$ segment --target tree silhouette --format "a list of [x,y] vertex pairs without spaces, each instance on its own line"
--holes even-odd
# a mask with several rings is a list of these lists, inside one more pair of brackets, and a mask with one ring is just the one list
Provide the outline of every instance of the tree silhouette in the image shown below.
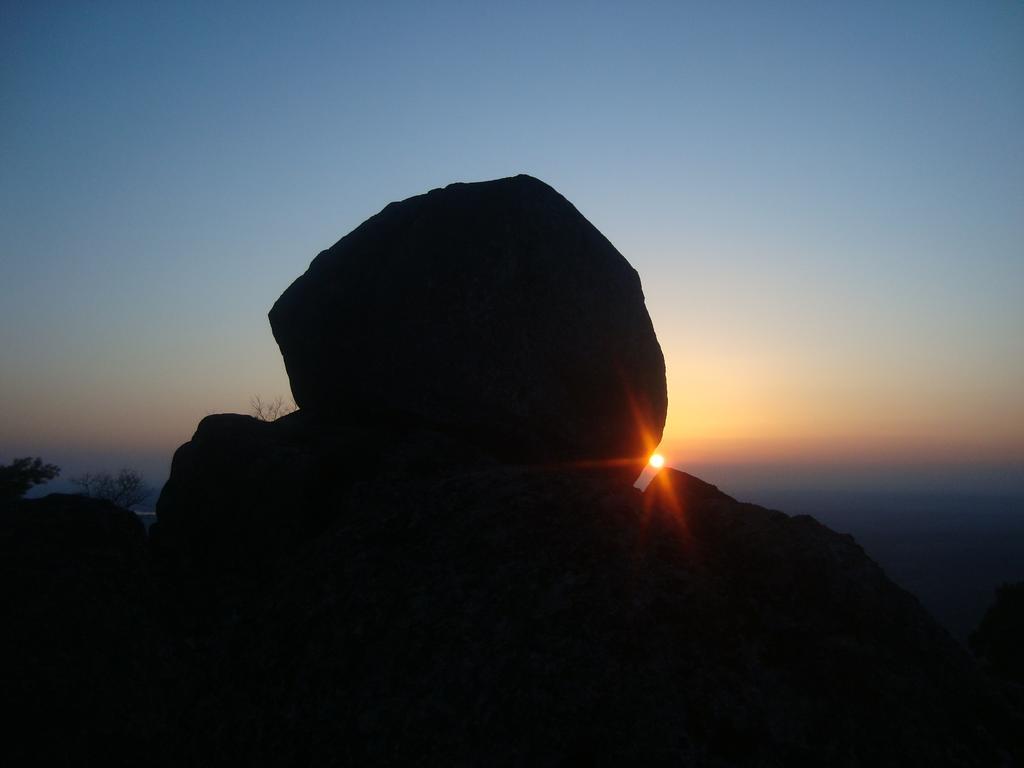
[[90,497],[109,501],[121,507],[128,508],[140,503],[150,496],[153,490],[145,484],[142,473],[130,468],[122,468],[116,475],[106,472],[88,473],[72,478],[71,482],[80,488],[81,493]]
[[267,402],[263,401],[259,395],[255,395],[250,401],[251,413],[257,420],[270,422],[294,412],[297,408],[294,403],[286,402],[281,396],[277,396],[274,400]]
[[8,465],[0,466],[0,501],[9,501],[17,499],[24,495],[33,486],[47,482],[60,474],[60,468],[52,464],[44,464],[41,458],[24,457],[15,459]]

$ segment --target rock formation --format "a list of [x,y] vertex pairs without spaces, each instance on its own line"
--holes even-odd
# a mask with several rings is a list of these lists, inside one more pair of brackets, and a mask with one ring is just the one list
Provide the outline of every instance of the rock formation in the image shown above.
[[171,475],[157,502],[158,521],[151,531],[162,570],[171,580],[179,597],[187,602],[186,614],[198,619],[230,615],[238,611],[274,579],[277,567],[287,555],[323,533],[344,507],[343,498],[350,488],[382,476],[416,477],[487,465],[493,459],[445,435],[427,430],[397,427],[387,432],[371,427],[337,429],[333,424],[321,422],[302,409],[270,423],[234,413],[204,417],[191,440],[175,452]]
[[397,420],[457,433],[508,460],[525,463],[646,456],[660,442],[667,406],[664,360],[646,308],[637,273],[607,239],[555,190],[528,175],[481,183],[456,184],[390,205],[315,258],[308,270],[285,291],[270,312],[271,325],[283,355],[296,403],[303,409],[347,422],[365,421],[387,431]]
[[978,673],[968,655],[847,536],[837,535],[808,517],[794,518],[737,501],[689,475],[666,469],[645,494],[600,471],[557,471],[496,467],[432,477],[377,476],[350,487],[333,526],[315,541],[291,554],[271,589],[231,632],[231,661],[219,665],[205,696],[186,721],[195,761],[216,744],[216,764],[233,760],[248,765],[631,765],[752,766],[999,765],[1008,758],[1014,725],[1006,705]]
[[[535,179],[456,185],[390,206],[324,253],[276,304],[271,316],[301,409],[271,424],[232,414],[207,417],[176,454],[151,535],[153,569],[141,548],[141,528],[116,509],[61,511],[52,520],[30,514],[63,510],[69,501],[24,502],[1,520],[7,598],[24,622],[8,660],[26,659],[12,686],[38,720],[48,707],[78,729],[68,743],[136,765],[427,765],[1010,766],[1024,757],[1019,696],[991,681],[910,595],[892,583],[854,541],[813,521],[746,504],[685,473],[664,469],[644,493],[631,485],[641,465],[603,461],[643,453],[660,435],[665,413],[664,370],[634,271],[564,199]],[[47,639],[50,627],[87,640],[83,647]],[[73,691],[96,689],[95,695],[60,696],[63,679]]]
[[969,637],[969,642],[976,655],[980,658],[991,673],[1021,687],[1020,695],[1024,700],[1024,582],[1004,584],[997,588],[994,601],[987,611],[975,632]]

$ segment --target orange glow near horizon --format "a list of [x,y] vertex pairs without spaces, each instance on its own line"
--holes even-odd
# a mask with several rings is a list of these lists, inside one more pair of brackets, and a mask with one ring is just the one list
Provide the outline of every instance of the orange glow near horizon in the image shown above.
[[662,444],[674,457],[685,456],[684,465],[783,463],[808,466],[862,464],[930,464],[953,465],[982,462],[1005,463],[1024,461],[1024,401],[1018,395],[1021,377],[1012,373],[976,381],[969,365],[946,371],[933,360],[920,375],[910,366],[906,351],[901,358],[885,348],[887,337],[881,335],[878,349],[861,350],[820,343],[817,356],[793,347],[792,337],[762,338],[749,329],[752,339],[733,339],[700,326],[702,337],[665,311],[658,324],[669,377],[669,406]]
[[[900,467],[1024,464],[1024,400],[1020,396],[1024,367],[1019,356],[1001,355],[1015,365],[1002,375],[973,376],[986,370],[980,362],[947,370],[935,362],[918,377],[906,352],[888,354],[882,335],[876,363],[870,350],[819,343],[816,356],[794,348],[793,335],[758,336],[759,326],[747,328],[753,338],[730,336],[730,326],[694,323],[689,315],[677,317],[688,305],[649,302],[664,349],[668,374],[668,412],[663,434],[647,425],[631,398],[629,404],[644,439],[621,463],[642,466],[660,446],[660,455],[672,457],[673,466],[689,471],[708,465],[785,465],[790,472],[859,466]],[[149,460],[154,467],[168,467],[175,448],[190,439],[200,419],[212,412],[246,412],[253,393],[288,394],[290,385],[272,338],[266,337],[236,348],[206,347],[190,352],[188,361],[180,365],[151,360],[127,370],[113,357],[97,368],[75,355],[60,357],[40,370],[29,365],[4,371],[7,400],[17,404],[6,416],[0,436],[0,458],[31,454],[72,467],[77,456],[102,454],[111,466]],[[107,378],[119,370],[116,382]]]
[[663,456],[658,453],[654,453],[649,460],[649,465],[655,469],[660,469],[665,465],[665,460]]

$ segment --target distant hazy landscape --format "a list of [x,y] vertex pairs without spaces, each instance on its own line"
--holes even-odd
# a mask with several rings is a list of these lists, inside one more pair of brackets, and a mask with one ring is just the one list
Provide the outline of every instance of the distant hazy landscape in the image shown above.
[[872,559],[879,563],[894,581],[918,597],[927,610],[960,641],[965,641],[992,601],[995,587],[1002,583],[1024,580],[1024,497],[916,493],[789,491],[764,491],[758,501],[791,514],[809,514],[838,532],[852,534]]

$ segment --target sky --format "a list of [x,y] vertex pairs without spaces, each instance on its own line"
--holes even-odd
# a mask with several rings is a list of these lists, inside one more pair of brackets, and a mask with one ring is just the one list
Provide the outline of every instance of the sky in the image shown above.
[[38,454],[72,472],[132,465],[162,483],[173,451],[208,413],[248,411],[251,396],[288,396],[288,382],[265,313],[315,255],[387,204],[450,183],[529,173],[553,185],[604,233],[638,270],[667,363],[670,406],[662,451],[673,466],[709,473],[712,481],[853,485],[908,482],[937,487],[1024,485],[1024,4],[1010,1],[928,2],[417,3],[0,2],[0,460]]

